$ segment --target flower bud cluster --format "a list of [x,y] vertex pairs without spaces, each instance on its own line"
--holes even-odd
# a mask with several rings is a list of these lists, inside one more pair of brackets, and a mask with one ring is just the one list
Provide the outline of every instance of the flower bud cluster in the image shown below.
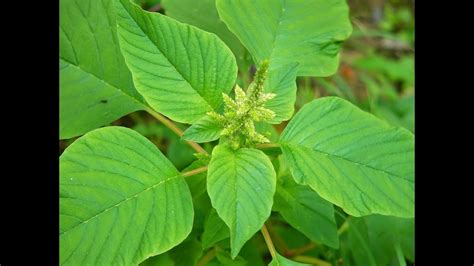
[[253,82],[245,93],[237,84],[235,88],[235,100],[223,93],[224,107],[224,111],[223,115],[213,112],[207,114],[223,127],[221,134],[222,139],[233,149],[237,149],[244,146],[249,147],[262,143],[270,142],[265,136],[257,132],[255,128],[254,122],[267,122],[274,118],[275,114],[272,110],[265,108],[264,105],[268,100],[273,99],[276,95],[272,93],[264,93],[263,90],[265,80],[268,74],[268,61],[263,61],[256,74]]

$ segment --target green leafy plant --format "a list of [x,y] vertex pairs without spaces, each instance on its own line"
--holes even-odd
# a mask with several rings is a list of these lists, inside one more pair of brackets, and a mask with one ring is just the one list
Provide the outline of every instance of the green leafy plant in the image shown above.
[[[146,11],[132,0],[60,0],[60,138],[65,139],[80,136],[60,155],[60,263],[66,265],[198,265],[211,264],[236,265],[268,263],[272,265],[329,265],[317,254],[313,256],[303,255],[309,248],[289,249],[282,244],[284,235],[300,236],[311,241],[311,248],[317,245],[342,254],[345,260],[362,265],[384,265],[395,261],[403,265],[406,258],[413,262],[414,172],[414,135],[406,129],[390,125],[339,97],[324,97],[307,102],[295,115],[296,76],[324,77],[334,74],[338,66],[341,43],[349,37],[352,30],[345,1],[211,0],[202,2],[210,16],[198,15],[186,8],[190,1],[161,1],[167,15]],[[146,137],[163,131],[150,127],[105,126],[125,115],[136,111],[144,111],[152,115],[196,152],[192,163],[179,158],[179,169]],[[272,260],[256,248],[260,229]],[[280,238],[274,226],[279,223],[289,226]],[[252,80],[249,69],[254,63],[257,70]],[[285,125],[289,121],[281,134],[272,125]],[[184,131],[175,122],[190,124]],[[199,143],[208,143],[204,148]]]

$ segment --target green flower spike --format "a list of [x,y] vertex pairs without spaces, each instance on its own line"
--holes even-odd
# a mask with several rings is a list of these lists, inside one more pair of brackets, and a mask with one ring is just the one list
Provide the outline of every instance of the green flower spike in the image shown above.
[[268,74],[268,61],[266,60],[261,63],[259,68],[255,75],[254,81],[250,84],[246,92],[237,85],[235,87],[235,100],[226,94],[222,94],[225,106],[223,115],[213,112],[209,112],[208,115],[224,128],[221,133],[223,141],[228,144],[231,148],[236,149],[243,147],[251,147],[257,144],[270,142],[266,137],[255,130],[254,122],[262,122],[269,121],[274,118],[275,114],[273,111],[264,107],[265,102],[277,96],[272,93],[264,93],[263,90],[265,80]]

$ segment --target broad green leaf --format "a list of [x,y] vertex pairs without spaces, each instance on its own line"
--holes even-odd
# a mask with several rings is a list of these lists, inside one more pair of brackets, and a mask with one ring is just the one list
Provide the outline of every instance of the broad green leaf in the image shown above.
[[399,243],[403,253],[408,260],[412,262],[414,262],[415,258],[415,254],[414,231],[415,228],[414,223],[414,219],[398,219],[401,220],[397,225],[398,230],[397,231],[397,240]]
[[284,257],[277,253],[276,255],[277,257],[275,258],[270,262],[269,266],[309,266],[309,264],[297,263],[299,262],[292,261]]
[[363,217],[363,218],[368,228],[368,232],[371,248],[376,258],[379,265],[388,264],[391,260],[396,261],[396,253],[397,245],[401,247],[402,252],[409,260],[414,261],[414,219],[407,219],[390,216],[374,215]]
[[181,22],[195,26],[201,29],[215,34],[226,43],[227,46],[231,49],[237,60],[239,67],[243,70],[247,70],[249,66],[249,60],[246,49],[232,32],[231,33],[225,24],[219,17],[216,6],[216,0],[200,0],[198,5],[195,0],[164,0],[162,4],[164,6],[166,15],[167,15]]
[[[274,232],[281,238],[283,243],[289,248],[287,249],[296,249],[308,244],[311,241],[305,235],[293,227],[291,226],[273,226],[268,228],[270,233]],[[281,222],[284,223],[284,219],[281,219]],[[280,218],[277,215],[276,219]]]
[[293,177],[298,184],[307,184],[323,198],[341,207],[350,215],[359,216],[377,213],[402,217],[413,217],[414,213],[414,137],[412,133],[403,128],[394,127],[368,113],[361,110],[347,101],[336,97],[324,97],[313,101],[305,105],[290,122],[281,135],[280,142],[284,157],[289,164]]
[[195,197],[193,197],[193,202],[195,215],[194,219],[193,228],[197,231],[201,233],[204,231],[205,222],[208,215],[211,212],[212,208],[211,202],[209,197],[207,193],[203,193]]
[[307,186],[298,185],[294,181],[290,180],[286,184],[277,183],[275,198],[274,210],[278,211],[289,224],[304,234],[313,241],[325,244],[334,248],[338,248],[339,242],[337,231],[337,227],[334,216],[334,209],[332,204],[323,199],[315,192]]
[[218,139],[223,128],[219,124],[215,122],[215,120],[206,115],[197,121],[190,127],[185,131],[182,137],[185,140],[191,141],[199,143],[208,142],[213,141]]
[[231,246],[232,250],[231,254],[234,259],[246,241],[252,237],[263,225],[265,221],[270,215],[276,183],[276,175],[272,165],[268,157],[261,151],[250,148],[241,148],[235,151],[224,145],[218,145],[213,150],[208,172],[207,189],[212,205],[216,209],[219,216],[226,224],[230,228]]
[[212,209],[205,223],[204,227],[204,231],[202,235],[202,244],[204,249],[208,248],[212,246],[216,243],[220,241],[229,237],[230,236],[229,229],[226,225],[218,215],[215,209]]
[[109,123],[131,112],[145,108],[144,107],[142,98],[134,88],[131,75],[125,64],[119,48],[116,36],[115,18],[112,0],[60,0],[60,23],[59,27],[60,45],[60,139],[66,139],[81,135],[91,130]]
[[299,63],[298,75],[307,76],[327,76],[335,73],[338,65],[341,42],[349,37],[352,30],[349,18],[349,11],[345,0],[335,0],[331,1],[325,0],[289,1],[275,0],[259,1],[247,0],[217,0],[217,8],[221,18],[229,28],[242,42],[253,57],[257,65],[266,59],[270,60],[271,70],[290,63]]
[[296,98],[297,85],[296,84],[296,76],[298,68],[298,64],[291,64],[275,69],[269,73],[269,75],[264,85],[265,92],[275,93],[276,97],[267,101],[265,106],[275,112],[275,117],[269,122],[273,124],[278,124],[286,120],[290,119],[294,112],[294,105]]
[[[371,217],[372,216],[367,216],[362,218],[367,226],[369,247],[378,265],[388,265],[392,259],[396,258],[395,250],[393,245],[394,243],[394,237],[393,233],[395,228],[380,223],[381,221],[372,221],[369,219],[364,219],[367,217]],[[382,221],[390,223],[393,221]]]
[[377,266],[376,260],[371,249],[368,235],[368,231],[367,226],[362,219],[354,218],[350,218],[349,223],[348,241],[350,248],[350,252],[352,253],[352,257],[355,261],[355,265]]
[[404,256],[412,261],[414,260],[413,251],[414,236],[413,231],[414,226],[413,219],[397,218],[399,217],[376,215],[371,215],[366,217],[356,218],[351,218],[349,224],[349,233],[350,245],[353,255],[354,260],[359,264],[365,264],[370,261],[372,265],[391,265],[395,264],[400,265],[405,265]]
[[192,26],[180,23],[173,19],[160,14],[143,11],[140,7],[126,0],[114,0],[117,14],[118,36],[120,46],[127,64],[132,73],[135,86],[152,108],[176,121],[184,123],[193,123],[210,111],[214,110],[222,104],[222,92],[227,93],[231,90],[236,80],[237,70],[235,58],[229,48],[213,34],[203,31]]
[[65,150],[60,159],[60,264],[65,265],[98,265],[137,264],[149,257],[165,252],[183,241],[190,232],[193,224],[193,209],[190,192],[182,176],[176,169],[152,143],[131,129],[120,127],[106,127],[91,131],[77,140]]

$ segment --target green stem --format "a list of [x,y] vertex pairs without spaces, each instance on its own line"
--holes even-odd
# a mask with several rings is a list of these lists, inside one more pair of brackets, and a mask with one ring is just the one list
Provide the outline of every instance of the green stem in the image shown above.
[[153,6],[148,9],[149,12],[157,12],[161,10],[162,8],[161,4],[157,4]]
[[277,249],[278,250],[283,254],[285,254],[287,253],[289,249],[285,242],[284,241],[275,231],[270,223],[267,222],[266,226],[269,232],[271,232],[271,234],[273,237],[273,242]]
[[338,230],[337,232],[339,236],[340,235],[344,232],[347,231],[348,227],[349,229],[349,224],[347,220],[344,221],[344,222]]
[[[171,130],[180,137],[182,137],[183,133],[183,131],[176,126],[172,121],[168,119],[164,116],[157,112],[147,107],[145,110],[147,112]],[[207,151],[203,149],[200,145],[194,142],[188,141],[186,141],[196,152],[205,154],[208,155]]]
[[307,256],[300,255],[292,258],[293,260],[305,263],[309,263],[313,265],[320,266],[331,266],[331,263],[328,262],[320,259],[318,258]]
[[249,71],[249,70],[248,68],[245,72],[245,70],[241,72],[242,74],[242,83],[243,87],[241,88],[246,89],[248,87],[251,82],[251,77]]
[[254,147],[262,151],[266,154],[270,156],[276,156],[282,154],[282,151],[279,144],[275,143],[265,143],[261,144],[258,144]]
[[215,248],[212,249],[208,251],[210,252],[207,253],[202,257],[201,258],[196,265],[199,266],[203,266],[210,262],[216,255],[217,252]]
[[200,167],[187,172],[183,172],[182,175],[185,177],[187,177],[199,174],[200,173],[204,172],[208,170],[208,166],[202,166],[204,167]]
[[304,85],[307,90],[312,90],[311,83],[311,77],[304,77]]
[[400,266],[406,266],[406,262],[402,251],[401,248],[400,244],[398,242],[395,246],[396,255]]
[[310,242],[310,243],[304,245],[304,246],[294,249],[288,250],[285,254],[285,256],[290,257],[297,256],[302,254],[316,247],[317,246],[314,242]]
[[268,248],[273,259],[277,259],[277,253],[273,244],[272,240],[268,231],[265,225],[265,223],[261,229],[262,234],[264,238]]
[[260,144],[256,145],[256,148],[262,149],[269,148],[279,148],[280,146],[280,144],[278,143],[262,143],[264,144]]

